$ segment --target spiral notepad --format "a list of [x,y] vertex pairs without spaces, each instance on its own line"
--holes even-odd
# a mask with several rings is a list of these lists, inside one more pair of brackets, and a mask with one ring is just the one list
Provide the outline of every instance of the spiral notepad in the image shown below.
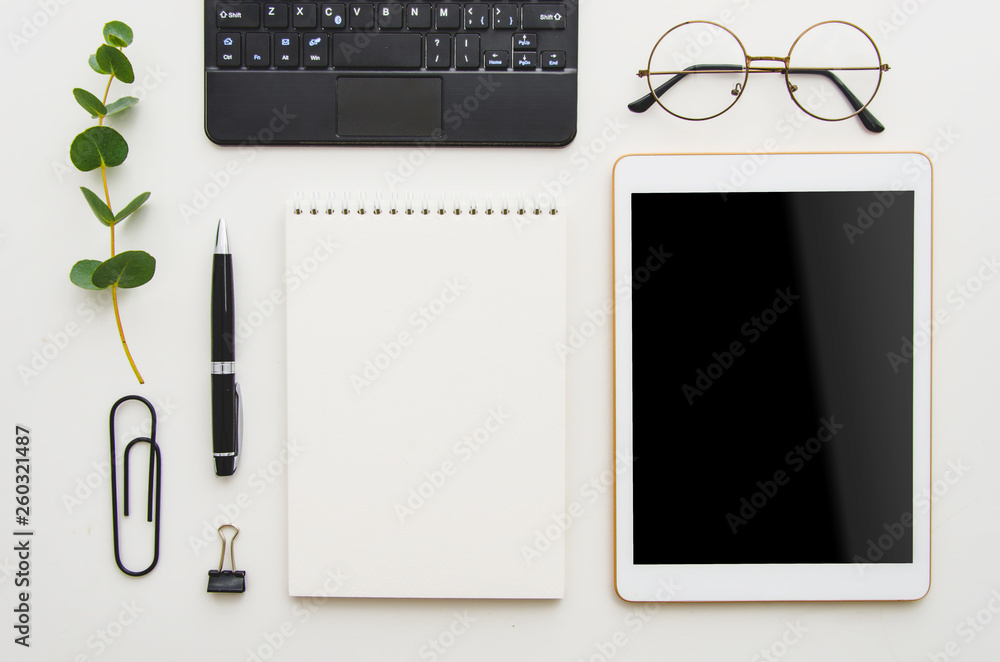
[[288,441],[295,458],[289,465],[289,593],[294,596],[467,598],[559,598],[563,595],[564,567],[563,530],[555,526],[565,514],[565,365],[557,348],[565,339],[566,245],[565,212],[528,196],[307,196],[290,206],[286,222],[286,264],[288,279],[287,352]]

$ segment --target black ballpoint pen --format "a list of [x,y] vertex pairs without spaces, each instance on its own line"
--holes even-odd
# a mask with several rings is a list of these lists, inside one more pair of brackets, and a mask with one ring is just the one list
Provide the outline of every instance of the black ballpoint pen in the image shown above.
[[212,402],[212,433],[213,453],[218,477],[234,475],[239,455],[242,433],[242,407],[240,390],[235,378],[235,312],[232,259],[224,220],[219,220],[213,263],[211,306],[211,368]]

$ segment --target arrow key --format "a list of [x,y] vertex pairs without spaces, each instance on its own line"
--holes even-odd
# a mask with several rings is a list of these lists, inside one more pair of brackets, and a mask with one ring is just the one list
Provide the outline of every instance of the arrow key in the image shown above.
[[560,51],[544,51],[541,53],[542,61],[542,68],[550,70],[557,69],[564,69],[566,65],[566,55],[565,51],[558,50]]
[[537,35],[533,33],[514,33],[512,38],[513,50],[532,50],[537,49],[538,45]]
[[537,53],[533,51],[528,51],[524,52],[514,52],[513,68],[516,70],[534,70],[537,66]]
[[504,70],[508,68],[510,59],[509,52],[504,50],[491,50],[484,53],[484,65],[486,69],[499,69]]

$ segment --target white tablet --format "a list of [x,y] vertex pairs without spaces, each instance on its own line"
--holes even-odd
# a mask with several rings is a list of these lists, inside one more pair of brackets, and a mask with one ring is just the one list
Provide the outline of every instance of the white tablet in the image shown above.
[[616,590],[627,601],[771,601],[914,600],[926,595],[930,581],[930,510],[926,500],[916,498],[930,487],[931,418],[932,250],[932,181],[930,161],[919,153],[869,154],[627,155],[614,166],[615,349],[615,524]]

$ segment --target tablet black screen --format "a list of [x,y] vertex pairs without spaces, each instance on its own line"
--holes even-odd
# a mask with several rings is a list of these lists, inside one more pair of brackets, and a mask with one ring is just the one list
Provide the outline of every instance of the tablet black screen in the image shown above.
[[853,192],[717,193],[653,193],[632,195],[633,331],[634,560],[635,564],[912,563],[913,372],[914,212],[913,192]]

